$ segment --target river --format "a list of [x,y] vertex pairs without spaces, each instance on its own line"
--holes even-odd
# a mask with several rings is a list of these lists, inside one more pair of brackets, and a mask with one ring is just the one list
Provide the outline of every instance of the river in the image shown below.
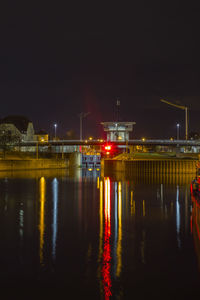
[[182,299],[187,296],[200,295],[200,243],[198,227],[199,219],[194,221],[192,205],[189,188],[192,176],[165,178],[128,178],[121,174],[111,177],[103,177],[100,171],[92,171],[76,169],[72,171],[62,170],[0,172],[0,235],[1,239],[0,254],[0,284],[2,288],[25,288],[33,292],[39,289],[57,291],[65,291],[66,295],[73,294],[73,296],[65,299],[80,299],[84,298],[99,299],[132,299],[137,296],[141,299],[148,299],[153,296],[162,299]]

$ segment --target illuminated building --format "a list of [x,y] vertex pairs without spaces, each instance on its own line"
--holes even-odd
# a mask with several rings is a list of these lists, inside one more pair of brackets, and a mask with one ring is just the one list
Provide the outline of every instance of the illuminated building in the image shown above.
[[42,142],[48,142],[49,137],[48,133],[42,130],[41,130],[35,134],[36,136],[37,141]]
[[107,135],[107,141],[125,141],[129,140],[129,133],[133,131],[133,125],[137,124],[134,122],[101,122]]
[[34,136],[34,132],[33,123],[27,118],[23,116],[20,116],[14,115],[12,116],[8,116],[3,119],[0,120],[0,133],[1,135],[6,133],[12,136],[14,136],[18,137],[20,141],[32,141],[35,139]]

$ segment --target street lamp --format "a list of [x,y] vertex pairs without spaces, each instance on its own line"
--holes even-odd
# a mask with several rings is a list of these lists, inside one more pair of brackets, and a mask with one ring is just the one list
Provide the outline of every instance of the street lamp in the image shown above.
[[168,104],[175,107],[185,110],[185,139],[188,140],[188,107],[182,105],[178,105],[170,102],[163,99],[160,100],[160,101]]
[[55,141],[56,139],[56,134],[57,124],[55,122],[54,126],[55,130]]
[[86,113],[82,112],[79,114],[80,122],[80,139],[82,142],[82,124],[83,118],[87,116],[87,115],[91,113],[89,112]]
[[177,140],[179,140],[179,136],[180,124],[178,123],[176,124],[177,130]]

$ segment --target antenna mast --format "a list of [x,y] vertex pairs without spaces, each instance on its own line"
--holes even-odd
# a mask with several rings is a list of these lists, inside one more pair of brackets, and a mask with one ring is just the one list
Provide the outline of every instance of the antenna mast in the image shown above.
[[116,102],[117,110],[117,120],[116,120],[118,123],[119,119],[119,113],[120,101],[118,97]]

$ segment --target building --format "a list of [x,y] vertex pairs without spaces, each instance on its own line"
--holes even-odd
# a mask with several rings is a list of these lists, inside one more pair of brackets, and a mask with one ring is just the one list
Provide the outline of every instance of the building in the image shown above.
[[38,131],[35,135],[36,137],[36,139],[37,141],[42,142],[48,142],[49,138],[49,137],[48,133],[43,130]]
[[14,137],[14,136],[19,138],[19,141],[34,141],[35,139],[35,134],[33,126],[33,123],[27,118],[23,116],[13,115],[9,116],[8,116],[0,120],[0,135],[4,135],[7,134]]
[[137,124],[134,122],[101,122],[107,135],[107,141],[125,141],[129,140],[129,133],[133,131],[133,125]]

